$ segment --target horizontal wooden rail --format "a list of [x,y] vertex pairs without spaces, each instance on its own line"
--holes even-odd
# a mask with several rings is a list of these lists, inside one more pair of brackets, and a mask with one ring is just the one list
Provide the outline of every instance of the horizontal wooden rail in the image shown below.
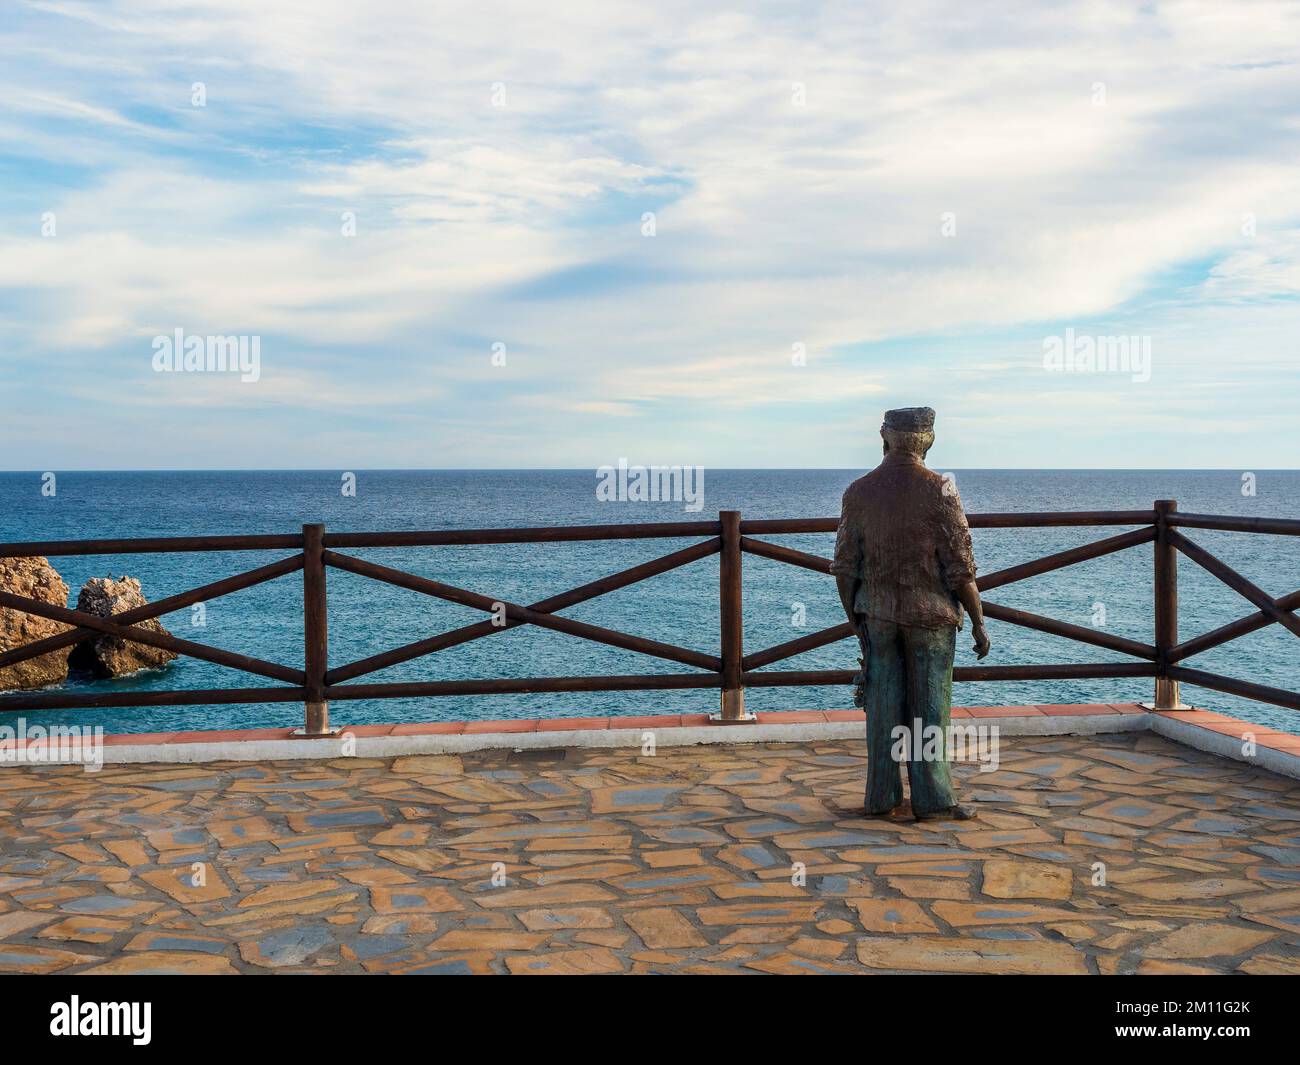
[[[954,681],[1016,681],[1070,679],[1142,678],[1156,676],[1156,664],[1138,663],[1081,663],[1077,664],[1056,664],[956,667],[953,672]],[[844,685],[852,683],[856,670],[820,670],[816,671],[757,671],[744,673],[744,684],[752,687],[823,685]]]
[[1174,679],[1218,691],[1289,708],[1300,710],[1300,693],[1227,677],[1204,671],[1181,666],[1170,666],[1168,672]]
[[720,532],[719,521],[700,520],[668,523],[632,523],[609,525],[574,525],[570,526],[362,533],[326,533],[324,543],[326,548],[374,548],[569,542],[574,541],[717,536]]
[[489,694],[526,694],[568,692],[698,689],[720,688],[721,674],[661,674],[657,675],[609,675],[451,680],[379,683],[331,686],[325,689],[328,699],[370,699]]
[[85,540],[10,543],[0,544],[0,557],[65,556],[85,556],[107,554],[176,553],[301,549],[303,545],[302,535],[246,535]]
[[1177,527],[1282,535],[1300,535],[1300,520],[1262,517],[1208,515],[1180,512],[1176,512],[1168,518],[1168,524]]
[[[1075,527],[1121,525],[1149,525],[1156,519],[1154,510],[1115,511],[1003,512],[967,513],[969,528],[1002,528]],[[749,519],[741,522],[741,535],[760,534],[764,535],[830,533],[837,531],[839,521],[838,517],[795,519]]]

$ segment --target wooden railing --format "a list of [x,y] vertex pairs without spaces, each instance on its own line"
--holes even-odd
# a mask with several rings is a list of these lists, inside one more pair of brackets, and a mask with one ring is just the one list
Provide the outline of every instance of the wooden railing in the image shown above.
[[[854,635],[847,622],[748,654],[743,651],[742,557],[748,553],[829,575],[830,559],[770,542],[762,536],[835,532],[838,518],[742,520],[738,511],[722,511],[717,521],[412,532],[326,533],[323,524],[304,525],[301,534],[68,541],[0,544],[0,557],[288,550],[295,553],[276,562],[106,618],[0,591],[0,606],[68,624],[69,631],[0,653],[0,668],[65,648],[97,633],[109,634],[281,682],[278,686],[135,692],[45,692],[0,694],[0,710],[284,702],[305,703],[304,736],[329,735],[330,701],[452,695],[720,688],[720,723],[746,721],[743,692],[746,687],[850,684],[854,670],[775,671],[762,668]],[[1045,573],[1151,542],[1154,546],[1154,643],[1149,644],[984,600],[987,617],[1130,656],[1133,662],[966,666],[953,670],[957,682],[1149,677],[1155,680],[1155,708],[1180,709],[1179,682],[1300,710],[1300,693],[1185,667],[1183,660],[1275,623],[1300,636],[1300,590],[1275,599],[1187,537],[1181,528],[1300,536],[1300,520],[1184,514],[1173,501],[1158,501],[1151,510],[970,514],[971,528],[1138,526],[1125,532],[984,575],[977,582],[982,594]],[[704,537],[683,549],[527,605],[507,602],[343,553],[351,549]],[[697,672],[357,683],[359,677],[523,625],[531,625],[692,667]],[[493,617],[331,668],[327,656],[327,572],[330,567],[488,612]],[[276,664],[141,628],[137,623],[298,571],[303,571],[304,651],[302,667]],[[563,617],[565,609],[715,554],[720,554],[721,647],[711,654]],[[1257,611],[1188,640],[1178,639],[1177,554],[1182,553],[1251,603]]]

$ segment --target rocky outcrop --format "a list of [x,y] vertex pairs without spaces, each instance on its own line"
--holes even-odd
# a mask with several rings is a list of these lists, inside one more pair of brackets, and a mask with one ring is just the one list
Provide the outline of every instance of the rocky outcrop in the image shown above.
[[[43,556],[0,558],[0,590],[62,607],[67,607],[69,590],[66,584]],[[61,682],[67,678],[70,647],[59,650],[0,669],[0,690],[39,688]],[[66,631],[70,626],[12,609],[0,607],[0,651],[7,651]]]
[[[143,670],[160,668],[178,656],[171,651],[105,634],[81,640],[74,648],[68,662],[71,669],[87,672],[99,677],[115,677]],[[137,578],[125,577],[115,580],[110,577],[90,578],[81,589],[77,603],[78,610],[104,618],[148,604]],[[148,619],[135,625],[149,631],[166,633],[158,619]]]

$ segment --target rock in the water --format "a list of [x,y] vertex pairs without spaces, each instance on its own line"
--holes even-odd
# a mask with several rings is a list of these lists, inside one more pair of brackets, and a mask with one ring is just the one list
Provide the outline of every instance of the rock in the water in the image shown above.
[[[62,607],[67,607],[69,590],[66,584],[43,556],[0,558],[0,588],[7,592]],[[70,647],[59,650],[0,669],[0,690],[37,688],[61,682],[67,678]],[[0,608],[0,651],[7,651],[66,631],[70,627],[64,624],[8,608]]]
[[[160,667],[179,656],[171,651],[105,634],[80,641],[74,648],[68,662],[72,669],[89,672],[101,677],[112,677]],[[77,610],[102,617],[107,617],[148,604],[138,580],[130,577],[110,578],[90,578],[79,592]],[[158,619],[148,619],[135,625],[149,631],[166,633]]]

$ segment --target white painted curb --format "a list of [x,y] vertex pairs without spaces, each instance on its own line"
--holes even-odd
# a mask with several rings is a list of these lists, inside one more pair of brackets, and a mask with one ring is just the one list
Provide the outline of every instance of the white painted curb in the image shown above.
[[1245,755],[1241,740],[1173,718],[1152,714],[1150,729],[1157,734],[1198,750],[1266,769],[1284,776],[1300,779],[1300,755],[1261,746],[1256,747],[1253,755]]
[[[281,761],[362,757],[383,758],[425,754],[454,754],[493,749],[523,750],[569,748],[641,748],[652,734],[656,747],[761,743],[805,743],[830,740],[865,739],[865,722],[849,721],[686,727],[597,729],[517,733],[448,734],[350,737],[346,729],[339,736],[323,739],[263,740],[108,745],[103,748],[104,764],[163,763],[199,763],[221,761]],[[1104,714],[1100,715],[1041,715],[956,719],[954,726],[997,727],[999,736],[1043,736],[1141,731],[1150,727],[1150,715]]]

